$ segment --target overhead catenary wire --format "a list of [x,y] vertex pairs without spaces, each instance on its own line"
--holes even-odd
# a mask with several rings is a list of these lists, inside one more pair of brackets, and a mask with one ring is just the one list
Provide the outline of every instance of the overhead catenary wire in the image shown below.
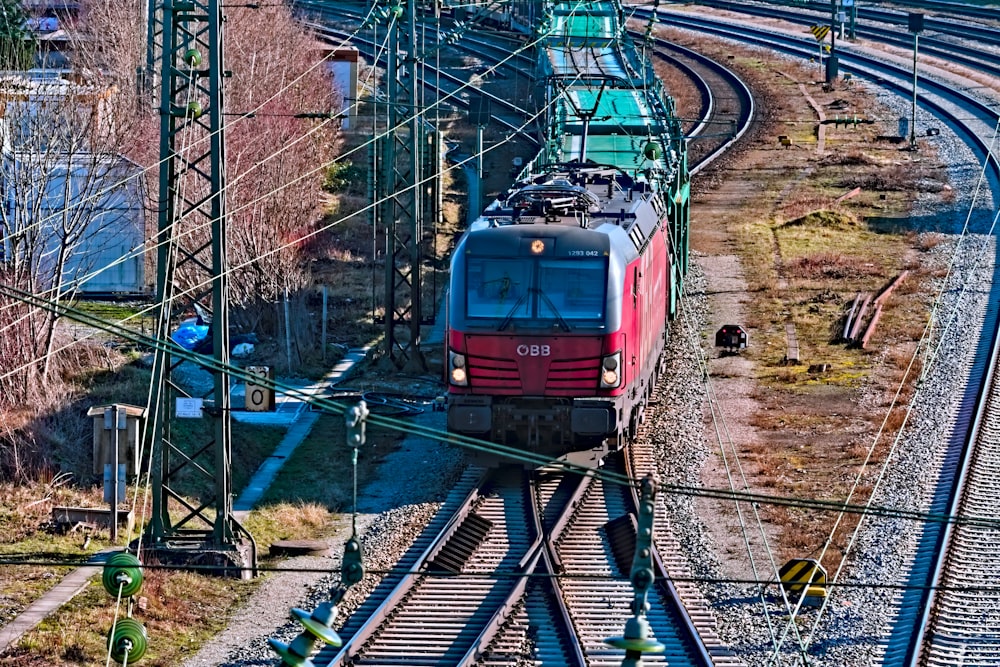
[[[235,213],[266,199],[272,195],[337,163],[372,144],[382,137],[386,136],[398,128],[387,128],[384,133],[375,135],[371,139],[340,155],[328,162],[320,164],[316,167],[308,171],[238,207],[229,210],[229,215]],[[360,213],[369,211],[381,201],[375,201],[373,205],[337,220],[278,247],[262,256],[273,254],[322,232]],[[547,36],[543,34],[510,54],[507,58],[490,67],[486,72],[491,72],[515,57],[525,50],[532,48]],[[429,110],[439,108],[441,104],[457,96],[473,84],[469,83],[462,86],[445,96],[439,98],[435,104],[421,111],[421,115],[425,115]],[[88,280],[96,275],[133,256],[131,253],[126,257],[111,263],[99,270],[82,278],[78,283]],[[185,231],[182,235],[190,235],[212,224],[213,220],[209,219],[202,226],[197,226]],[[286,145],[261,162],[262,164],[289,149],[291,145]],[[160,246],[162,242],[144,248],[138,255],[153,251]],[[156,306],[152,306],[133,315],[137,317],[156,308]],[[517,129],[517,133],[523,132],[531,123],[524,123]],[[229,183],[227,187],[239,181],[238,177]],[[488,148],[492,151],[502,144],[498,144]],[[242,268],[250,264],[249,262],[234,268]],[[455,166],[463,166],[468,160]],[[426,184],[426,180],[418,185]],[[538,114],[531,118],[537,118]],[[515,136],[511,135],[508,140]],[[191,289],[204,286],[201,285]]]
[[[725,413],[718,399],[708,366],[708,360],[700,344],[701,336],[688,319],[684,317],[679,319],[688,347],[702,376],[702,384],[705,389],[705,401],[708,406],[719,452],[731,490],[736,493],[736,481],[733,474],[734,465],[742,481],[743,490],[749,492],[750,486],[741,463],[741,458],[731,434],[725,417]],[[768,557],[773,578],[778,579],[778,568],[775,557],[771,549],[758,503],[750,503],[749,506],[757,526],[765,552]],[[750,531],[745,520],[742,504],[738,501],[734,503],[744,543],[754,577],[759,579],[757,561],[751,542]],[[759,595],[762,609],[772,645],[777,643],[775,628],[771,611],[764,598],[764,587],[759,587]],[[680,301],[682,313],[687,302],[683,295],[686,290],[686,283],[682,284]],[[789,607],[787,596],[784,601],[787,610]],[[727,453],[727,447],[732,452],[731,457]]]
[[[297,177],[230,212],[231,213],[256,204],[278,191],[313,174],[367,146],[398,128],[386,128],[385,133],[373,137],[368,141],[327,163],[323,164],[304,174]],[[389,198],[372,202],[361,209],[304,234],[283,244],[262,255],[267,256],[293,246],[354,217],[367,212]],[[508,57],[489,68],[487,72],[493,71],[525,50],[532,48],[546,38],[550,33],[543,33],[530,42],[511,53]],[[466,84],[438,99],[435,104],[424,109],[419,115],[424,115],[444,102],[458,95],[472,84]],[[212,224],[214,220],[209,219],[202,225],[184,231],[179,235],[173,234],[169,237],[172,242]],[[518,127],[518,132],[522,132],[546,111],[542,108]],[[120,322],[126,322],[156,309],[159,305],[152,305],[125,318]],[[210,281],[204,281],[191,287],[177,296],[188,296],[193,292],[208,285]],[[478,157],[474,155],[449,167],[445,171],[461,168]],[[39,360],[32,360],[0,376],[1,380]],[[247,267],[255,260],[251,259],[241,264],[229,267],[226,274]],[[483,151],[485,153],[499,148],[516,136],[512,135]],[[429,177],[411,187],[422,187],[434,177]],[[163,241],[151,246],[150,250],[161,247]],[[79,341],[75,341],[55,351],[63,350]],[[275,152],[272,156],[287,150],[287,146]],[[387,48],[388,38],[384,47]]]
[[[240,264],[230,266],[225,275],[246,267],[261,258],[266,257],[301,243],[354,217],[369,212],[389,197],[375,201],[343,217],[317,227],[266,252],[258,255]],[[256,204],[273,194],[337,162],[371,144],[381,136],[387,135],[396,128],[388,129],[384,134],[375,137],[331,161],[315,168],[230,211],[231,213]],[[439,99],[437,102],[420,113],[425,114],[442,103],[458,95],[472,84],[468,84]],[[518,133],[524,131],[546,111],[543,107],[518,127]],[[209,219],[202,225],[185,230],[179,235],[171,235],[171,239],[177,240],[183,236],[192,234],[215,221]],[[444,173],[461,168],[477,159],[478,155],[473,155],[446,168]],[[140,317],[159,308],[156,303],[134,313],[121,321],[126,321]],[[513,140],[517,133],[514,133],[493,145],[483,149],[484,154],[500,148],[508,142]],[[177,297],[187,296],[208,285],[210,281],[206,281],[188,287],[188,289],[178,294]],[[30,364],[39,363],[39,360],[31,360],[4,374],[0,374],[0,379],[6,378]],[[432,180],[433,175],[410,187],[415,188],[422,187]],[[54,351],[61,351],[89,337],[85,336],[78,341],[74,341]],[[515,53],[490,68],[490,72],[517,54]],[[160,247],[163,242],[151,245],[150,250]],[[544,37],[539,37],[532,45]],[[276,152],[285,151],[287,147]]]
[[[699,487],[661,482],[657,488],[664,493],[747,502],[752,502],[826,511],[835,511],[912,520],[1000,528],[1000,518],[993,519],[921,512],[911,509],[846,504],[840,501],[819,500]],[[370,415],[367,421],[369,425],[432,439],[493,455],[498,455],[519,462],[577,474],[592,475],[606,481],[635,487],[642,481],[624,475],[563,460],[553,461],[547,457],[513,447],[447,432],[387,416]],[[191,352],[170,341],[162,341],[106,322],[80,311],[74,311],[72,317],[90,325],[102,328],[132,341],[153,347],[167,348],[175,357],[195,362],[209,370],[220,370],[224,368],[237,379],[248,380],[281,391],[290,397],[336,414],[342,414],[351,406],[326,398],[313,396],[304,390],[281,381],[262,378],[237,367],[224,366],[211,358]],[[0,285],[0,294],[32,300],[32,295],[8,286]],[[59,309],[69,316],[72,307],[38,300],[34,302],[41,307]]]
[[[558,572],[527,572],[512,568],[478,572],[472,571],[462,572],[461,577],[472,579],[562,579],[588,581],[630,581],[629,573],[624,572],[620,574],[565,570]],[[880,581],[868,582],[828,582],[824,585],[833,590],[861,589],[872,590],[907,591],[913,590],[947,592],[990,593],[1000,593],[1000,586],[986,582],[976,586],[943,584],[919,585]],[[731,585],[759,586],[764,587],[779,585],[779,580],[731,577],[689,576],[671,576],[671,580],[677,583],[694,583],[714,586]],[[58,561],[33,558],[0,558],[0,566],[74,568],[93,566],[91,561],[74,558],[68,558]],[[200,564],[139,563],[133,567],[140,571],[185,572],[219,572],[219,566]],[[454,578],[454,574],[446,571],[424,570],[413,570],[402,568],[366,568],[366,574],[385,576],[391,575]],[[336,571],[331,567],[317,567],[298,565],[289,566],[259,564],[257,570],[264,573],[309,573],[334,575]],[[228,564],[225,569],[232,571],[251,570]]]
[[[907,382],[913,381],[914,370],[924,350],[930,350],[922,370],[922,374],[939,359],[948,332],[957,320],[965,296],[970,288],[969,279],[962,278],[957,296],[950,293],[953,288],[950,284],[958,259],[966,255],[965,243],[972,242],[970,228],[972,213],[982,192],[990,157],[986,157],[983,163],[969,206],[964,224],[950,259],[947,271],[932,305],[931,312],[879,428],[872,440],[846,499],[849,503],[862,484],[877,445],[887,431],[890,412],[898,405]],[[918,381],[913,397],[906,406],[904,418],[897,430],[890,449],[878,471],[866,504],[873,502],[887,474],[895,453],[904,441],[904,434],[922,389]],[[835,585],[843,575],[850,555],[864,525],[865,515],[860,516],[831,580]],[[991,238],[1000,219],[1000,212],[993,219],[991,227],[974,255],[970,272],[974,272],[985,260]],[[809,631],[807,645],[811,644],[817,634],[820,621],[824,617],[830,603],[829,597],[824,599]],[[935,327],[938,320],[937,313],[942,309],[949,295],[953,298],[953,306],[943,327],[938,332]],[[832,544],[835,533],[845,516],[839,514],[819,555],[820,560]],[[990,144],[991,156],[1000,135],[1000,119],[998,119]],[[789,624],[794,623],[794,616],[789,619]],[[935,335],[937,340],[933,347]]]
[[[146,494],[144,494],[144,503],[148,498],[148,493]],[[167,311],[167,309],[161,309],[161,313],[163,313]],[[148,489],[148,475],[147,477],[147,491]],[[460,167],[462,165],[456,165],[455,169],[456,168]],[[176,236],[175,235],[174,240],[176,240]],[[150,399],[151,397],[151,391],[150,393]],[[161,326],[161,330],[162,332],[162,328]],[[496,148],[495,146],[494,149]],[[539,113],[541,113],[540,111]],[[175,294],[174,296],[176,296]],[[138,495],[137,493],[136,495]],[[530,123],[530,120],[529,121]],[[176,225],[176,222],[175,223]],[[294,244],[294,241],[293,242]],[[148,424],[147,425],[148,427]]]
[[[325,56],[313,64],[271,95],[265,98],[252,110],[239,115],[231,122],[222,126],[222,131],[245,119],[250,117],[285,92],[293,88],[307,75],[322,66],[332,57],[334,52],[348,43],[361,32],[373,16],[378,4],[373,2],[367,14],[356,30],[346,37]],[[81,198],[76,204],[77,206],[94,202],[115,189],[147,173],[152,172],[160,167],[165,160],[160,160],[143,169],[140,173],[129,176],[109,185],[102,190],[88,197]],[[186,147],[190,150],[206,141],[212,141],[213,132]],[[54,214],[41,219],[29,226],[25,230],[40,226],[58,215]],[[9,235],[0,235],[0,246],[9,241]]]

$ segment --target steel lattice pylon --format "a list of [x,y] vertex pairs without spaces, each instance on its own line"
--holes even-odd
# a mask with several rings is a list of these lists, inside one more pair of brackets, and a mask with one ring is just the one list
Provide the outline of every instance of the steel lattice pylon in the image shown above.
[[[175,0],[156,5],[148,20],[158,27],[162,40],[153,50],[161,54],[160,87],[160,168],[157,247],[157,294],[161,305],[157,336],[166,341],[181,310],[191,310],[210,322],[212,390],[200,396],[192,396],[171,378],[181,362],[166,352],[156,351],[153,372],[149,436],[153,484],[153,517],[142,540],[165,561],[196,562],[216,566],[256,567],[251,538],[232,516],[231,459],[231,421],[229,387],[229,346],[223,112],[223,75],[222,20],[219,0],[204,2]],[[213,427],[205,441],[182,445],[175,436],[174,398],[202,398]],[[192,479],[211,480],[213,492],[192,503],[187,498],[208,484],[184,486]]]
[[140,82],[141,88],[144,93],[152,92],[159,83],[156,70],[158,59],[162,58],[163,34],[163,14],[159,0],[146,0],[145,10],[146,34],[146,60],[144,69],[140,75]]
[[389,107],[388,132],[379,142],[381,168],[375,195],[379,203],[378,214],[386,229],[385,340],[387,356],[397,366],[421,371],[426,369],[420,349],[422,233],[421,217],[423,204],[421,171],[422,163],[420,154],[424,146],[417,89],[419,85],[416,28],[416,0],[405,0],[393,8],[389,39],[391,46],[390,61],[387,70],[387,95]]

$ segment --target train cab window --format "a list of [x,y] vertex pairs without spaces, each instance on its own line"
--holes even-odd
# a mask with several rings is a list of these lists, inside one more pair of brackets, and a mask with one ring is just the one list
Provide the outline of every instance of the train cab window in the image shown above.
[[469,261],[467,272],[467,316],[473,318],[488,318],[493,319],[530,317],[531,305],[528,295],[531,281],[531,263],[521,259],[475,258]]
[[602,259],[589,259],[583,260],[575,258],[571,260],[561,259],[540,260],[538,285],[545,298],[539,299],[538,312],[540,317],[559,317],[570,322],[574,320],[602,320],[604,316],[606,297],[606,261]]
[[530,324],[534,321],[554,321],[569,331],[574,325],[593,326],[603,323],[606,299],[607,260],[603,258],[527,258],[509,259],[476,257],[468,260],[467,268],[466,315],[472,319],[486,319],[502,322],[504,328],[518,322]]

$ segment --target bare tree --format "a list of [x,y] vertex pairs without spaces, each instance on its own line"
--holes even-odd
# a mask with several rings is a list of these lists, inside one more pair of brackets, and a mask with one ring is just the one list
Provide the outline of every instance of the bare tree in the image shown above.
[[[104,31],[102,23],[130,26],[128,4],[94,3],[101,7],[116,7],[116,19],[103,12],[94,26],[88,26],[86,10],[75,21],[62,16],[60,26],[70,34],[72,70],[24,69],[25,59],[7,58],[0,79],[0,258],[3,283],[56,304],[74,296],[80,288],[114,290],[124,282],[139,288],[144,281],[141,254],[144,241],[142,168],[127,157],[130,152],[140,159],[148,142],[152,113],[136,114],[136,49],[123,46],[113,26]],[[52,309],[32,307],[8,299],[0,304],[4,343],[0,348],[0,408],[28,404],[45,407],[45,397],[59,392],[39,390],[41,384],[56,381],[58,317]],[[7,39],[0,20],[0,57],[12,49],[15,38]]]
[[227,86],[227,106],[232,114],[255,111],[255,115],[232,125],[227,136],[227,148],[230,212],[230,263],[238,268],[231,283],[231,302],[238,310],[233,319],[247,327],[257,327],[264,312],[287,290],[294,292],[308,284],[299,247],[293,243],[315,225],[321,211],[323,166],[335,156],[338,125],[333,120],[316,117],[339,109],[330,76],[321,65],[321,47],[294,21],[287,6],[265,6],[259,9],[235,9],[230,12],[226,37],[226,63],[234,73]]
[[[123,243],[121,230],[154,223],[156,215],[138,213],[157,199],[154,174],[158,156],[158,103],[140,88],[135,75],[145,64],[144,0],[120,2],[82,2],[78,15],[60,25],[69,32],[69,72],[29,72],[19,47],[31,42],[15,32],[23,21],[0,22],[0,184],[0,282],[56,302],[72,298],[88,274],[92,285],[103,276],[117,276],[130,267],[139,275],[131,242]],[[339,108],[329,77],[319,64],[322,49],[295,22],[288,7],[267,5],[261,8],[228,7],[225,28],[226,68],[234,73],[226,80],[227,160],[230,266],[236,267],[231,282],[235,321],[254,328],[283,292],[303,287],[308,279],[295,240],[312,228],[320,214],[322,167],[336,153],[336,122],[316,116]],[[58,317],[51,311],[3,297],[0,303],[0,411],[27,405],[39,410],[45,406],[43,386],[59,379]],[[0,0],[0,9],[18,4],[13,0]],[[139,238],[150,238],[149,228],[140,230]]]
[[[131,268],[133,282],[142,279],[134,258],[102,268],[96,265],[111,258],[132,253],[143,246],[142,201],[137,168],[122,155],[126,134],[111,121],[107,101],[114,99],[114,88],[107,88],[101,83],[82,84],[59,78],[14,75],[0,80],[0,101],[3,105],[2,160],[3,203],[0,207],[0,222],[5,238],[4,254],[12,279],[24,289],[56,303],[73,296],[97,269],[118,271],[123,265]],[[44,353],[41,370],[43,379],[50,375],[57,317],[52,311],[47,311],[39,339]]]

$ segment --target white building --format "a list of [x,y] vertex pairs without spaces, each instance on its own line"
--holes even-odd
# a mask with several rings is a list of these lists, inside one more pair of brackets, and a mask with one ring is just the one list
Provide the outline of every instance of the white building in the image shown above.
[[[109,128],[105,92],[68,81],[58,74],[34,72],[0,78],[0,192],[3,196],[0,211],[0,260],[32,266],[41,285],[50,288],[59,285],[61,292],[78,291],[85,294],[140,293],[148,291],[143,250],[146,238],[143,169],[115,152],[96,152],[91,148],[105,144],[100,134]],[[65,256],[58,274],[61,254]]]

